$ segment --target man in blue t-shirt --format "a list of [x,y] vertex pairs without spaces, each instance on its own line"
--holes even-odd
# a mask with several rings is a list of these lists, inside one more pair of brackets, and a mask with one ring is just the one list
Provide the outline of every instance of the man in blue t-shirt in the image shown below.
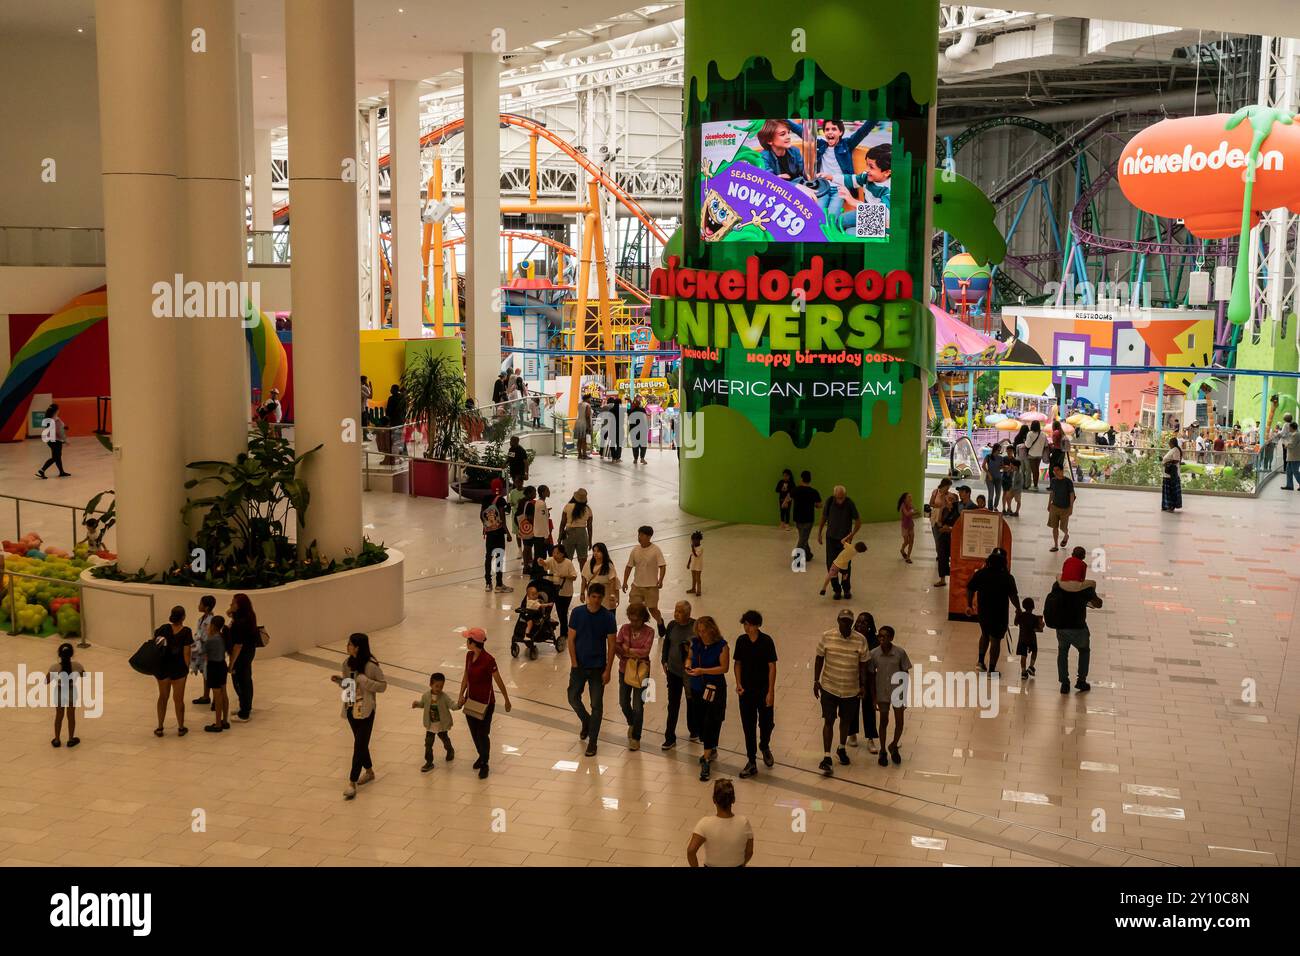
[[[586,756],[595,756],[603,711],[603,693],[610,680],[618,625],[614,613],[603,606],[605,587],[598,582],[588,586],[585,604],[573,609],[568,623],[567,644],[571,666],[568,690],[568,701],[581,722],[579,739],[588,741]],[[582,695],[584,684],[588,690],[591,706],[590,713],[583,704]]]

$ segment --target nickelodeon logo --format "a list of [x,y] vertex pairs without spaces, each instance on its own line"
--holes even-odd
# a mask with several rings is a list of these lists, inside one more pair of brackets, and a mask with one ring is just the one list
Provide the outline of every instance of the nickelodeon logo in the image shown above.
[[[1135,154],[1123,160],[1123,175],[1185,173],[1226,168],[1243,170],[1247,165],[1247,153],[1239,148],[1229,149],[1228,141],[1222,140],[1217,149],[1210,152],[1195,150],[1188,144],[1181,153],[1146,154],[1140,146]],[[1285,156],[1280,150],[1261,151],[1258,169],[1264,171],[1283,171],[1285,167]]]

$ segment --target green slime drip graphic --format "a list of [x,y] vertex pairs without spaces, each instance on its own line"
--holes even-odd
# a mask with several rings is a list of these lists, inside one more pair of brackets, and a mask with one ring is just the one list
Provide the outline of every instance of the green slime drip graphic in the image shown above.
[[1249,274],[1249,258],[1253,192],[1261,150],[1275,123],[1292,124],[1294,118],[1286,111],[1260,105],[1252,105],[1240,109],[1230,117],[1225,126],[1229,132],[1248,119],[1254,132],[1247,159],[1242,221],[1237,265],[1227,314],[1232,324],[1243,325],[1253,311],[1251,278]]
[[710,30],[687,29],[685,40],[686,85],[702,102],[708,99],[708,64],[712,59],[721,79],[735,79],[753,56],[770,60],[775,78],[791,78],[800,60],[811,56],[829,78],[848,89],[870,90],[885,86],[901,74],[909,74],[914,98],[920,105],[932,102],[937,86],[936,38],[938,34],[939,4],[936,0],[900,0],[879,6],[880,29],[862,31],[862,11],[853,2],[801,5],[782,0],[747,0],[743,5],[730,0],[691,0],[691,24],[709,24]]

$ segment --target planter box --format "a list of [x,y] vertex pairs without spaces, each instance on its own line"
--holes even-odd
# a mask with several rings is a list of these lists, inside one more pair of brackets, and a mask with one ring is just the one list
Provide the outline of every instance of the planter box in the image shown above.
[[414,496],[422,496],[446,499],[450,493],[449,470],[450,466],[443,462],[412,458],[410,462],[409,481],[410,493]]
[[[276,657],[343,640],[353,632],[369,633],[398,624],[404,617],[404,555],[389,547],[387,562],[267,589],[242,591],[251,598],[259,623],[271,634],[271,643],[258,651],[258,658]],[[88,570],[81,575],[83,627],[87,641],[131,653],[166,619],[171,607],[179,605],[187,609],[187,624],[194,625],[199,597],[207,593],[216,597],[218,613],[224,613],[236,591],[122,582],[94,578]]]

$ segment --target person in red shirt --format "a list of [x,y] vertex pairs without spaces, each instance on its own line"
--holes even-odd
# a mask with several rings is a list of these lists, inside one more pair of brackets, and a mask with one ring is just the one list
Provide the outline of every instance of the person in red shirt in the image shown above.
[[479,756],[473,767],[478,770],[480,780],[489,775],[490,741],[490,730],[495,707],[494,682],[502,696],[506,713],[512,710],[508,692],[496,664],[495,658],[484,649],[488,634],[481,628],[470,628],[465,631],[467,651],[464,677],[457,705],[463,711]]

